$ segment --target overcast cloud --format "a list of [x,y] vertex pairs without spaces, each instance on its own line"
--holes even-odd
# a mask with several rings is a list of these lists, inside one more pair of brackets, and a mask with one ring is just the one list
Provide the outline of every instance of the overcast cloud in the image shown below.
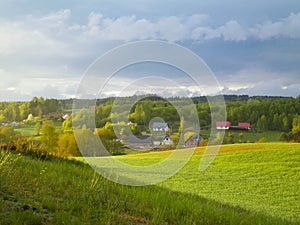
[[[50,3],[48,8],[39,4],[34,5],[35,1],[22,1],[18,10],[14,8],[18,3],[13,1],[0,3],[0,44],[0,100],[27,100],[35,96],[40,96],[58,98],[67,98],[74,97],[77,87],[84,72],[94,60],[112,48],[132,41],[151,40],[162,40],[176,43],[191,50],[202,58],[215,74],[221,88],[225,94],[271,95],[298,96],[300,88],[300,41],[300,3],[289,1],[284,8],[279,4],[260,4],[255,12],[252,4],[247,10],[240,2],[229,1],[221,4],[214,1],[210,4],[198,3],[190,0],[185,3],[167,2],[163,3],[156,1],[147,2],[143,5],[140,1],[128,1],[116,8],[115,1],[95,7],[97,2],[89,1],[80,8],[79,2],[63,1],[59,4]],[[115,94],[128,79],[124,73],[109,94]],[[192,88],[194,84],[186,82],[184,86],[191,95],[201,93]],[[174,82],[182,83],[182,75],[172,74]],[[153,71],[145,70],[145,77],[154,73],[160,68],[153,68]],[[234,12],[228,5],[238,8]],[[222,13],[216,6],[224,9]]]

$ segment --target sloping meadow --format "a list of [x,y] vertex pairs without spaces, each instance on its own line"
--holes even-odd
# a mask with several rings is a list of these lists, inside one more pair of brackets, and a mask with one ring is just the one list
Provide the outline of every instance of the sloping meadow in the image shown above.
[[[273,144],[247,144],[222,146],[220,151],[213,163],[203,173],[198,170],[204,148],[197,149],[194,155],[184,168],[174,176],[160,184],[142,187],[134,187],[117,184],[107,180],[96,173],[86,164],[72,160],[60,159],[38,160],[1,151],[1,155],[0,194],[0,224],[7,224],[298,224],[300,220],[299,198],[300,162],[300,144],[294,144],[272,143]],[[146,165],[160,161],[168,156],[170,152],[158,152],[133,155],[120,156],[116,158],[129,164]]]

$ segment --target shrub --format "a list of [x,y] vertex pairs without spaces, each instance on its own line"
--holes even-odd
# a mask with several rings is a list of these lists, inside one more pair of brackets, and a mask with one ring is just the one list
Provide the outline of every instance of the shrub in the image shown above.
[[284,142],[288,141],[288,136],[286,132],[282,132],[280,135],[279,140],[280,141]]
[[61,135],[58,141],[58,145],[56,153],[56,155],[61,157],[76,156],[81,156],[81,154],[78,148],[73,132],[66,132],[62,135]]
[[263,137],[259,139],[258,142],[259,143],[263,143],[267,142],[267,139],[264,137]]
[[208,140],[203,138],[202,138],[199,144],[199,146],[207,146],[208,144]]
[[22,154],[25,155],[29,155],[33,157],[33,158],[42,159],[46,159],[49,155],[49,154],[46,150],[41,144],[41,142],[36,140],[29,137],[20,136],[15,140],[14,144],[17,152]]

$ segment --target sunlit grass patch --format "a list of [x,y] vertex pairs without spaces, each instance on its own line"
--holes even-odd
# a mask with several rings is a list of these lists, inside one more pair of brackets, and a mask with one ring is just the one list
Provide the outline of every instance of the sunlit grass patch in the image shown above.
[[[299,198],[300,150],[298,144],[289,144],[272,143],[259,145],[247,144],[222,146],[219,153],[211,165],[203,172],[199,172],[199,164],[205,148],[196,149],[196,153],[181,171],[171,178],[159,184],[141,187],[124,186],[107,180],[92,170],[88,164],[72,160],[58,159],[40,160],[12,154],[12,159],[19,157],[14,163],[13,173],[2,173],[0,179],[0,224],[252,224],[299,224]],[[168,157],[171,152],[153,152],[143,154],[115,157],[116,159],[140,161],[141,165]]]

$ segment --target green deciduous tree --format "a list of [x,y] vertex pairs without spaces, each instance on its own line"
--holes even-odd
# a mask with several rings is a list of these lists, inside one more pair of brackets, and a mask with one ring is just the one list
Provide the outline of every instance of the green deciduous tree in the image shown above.
[[26,119],[31,112],[30,109],[30,104],[29,102],[26,102],[22,103],[19,107],[20,115],[20,119],[22,120]]
[[102,155],[102,152],[99,146],[97,146],[96,138],[97,138],[95,134],[89,129],[84,125],[81,129],[75,129],[74,132],[75,137],[76,135],[76,140],[77,144],[80,149],[80,153],[81,152],[83,156],[98,156]]
[[257,127],[258,131],[262,132],[263,130],[264,132],[267,128],[267,120],[265,115],[262,115],[257,122]]
[[112,124],[108,122],[103,128],[98,128],[96,131],[101,140],[102,143],[106,149],[108,151],[113,155],[118,153],[119,152],[122,145],[122,143],[118,141],[113,128]]
[[36,135],[39,136],[40,134],[40,133],[42,126],[42,122],[40,121],[38,121],[35,125],[34,129],[35,128]]
[[18,133],[14,131],[13,127],[9,126],[5,126],[7,127],[0,127],[0,145],[4,145],[9,147],[9,146],[13,145],[13,143],[18,134]]
[[57,155],[62,157],[73,156],[80,156],[81,154],[78,148],[73,132],[65,132],[65,133],[61,135],[58,141],[58,148]]
[[137,104],[135,108],[135,110],[133,116],[135,120],[136,123],[140,124],[144,124],[145,120],[145,112],[144,112],[142,104]]
[[44,147],[49,153],[56,154],[56,149],[58,144],[59,134],[54,125],[53,121],[49,120],[45,120],[47,121],[44,121],[41,129],[41,138],[40,138]]
[[293,120],[292,128],[292,132],[293,140],[297,142],[300,142],[300,115],[296,115]]
[[62,131],[64,132],[68,132],[72,131],[73,127],[72,129],[72,119],[71,117],[67,117],[62,124]]

